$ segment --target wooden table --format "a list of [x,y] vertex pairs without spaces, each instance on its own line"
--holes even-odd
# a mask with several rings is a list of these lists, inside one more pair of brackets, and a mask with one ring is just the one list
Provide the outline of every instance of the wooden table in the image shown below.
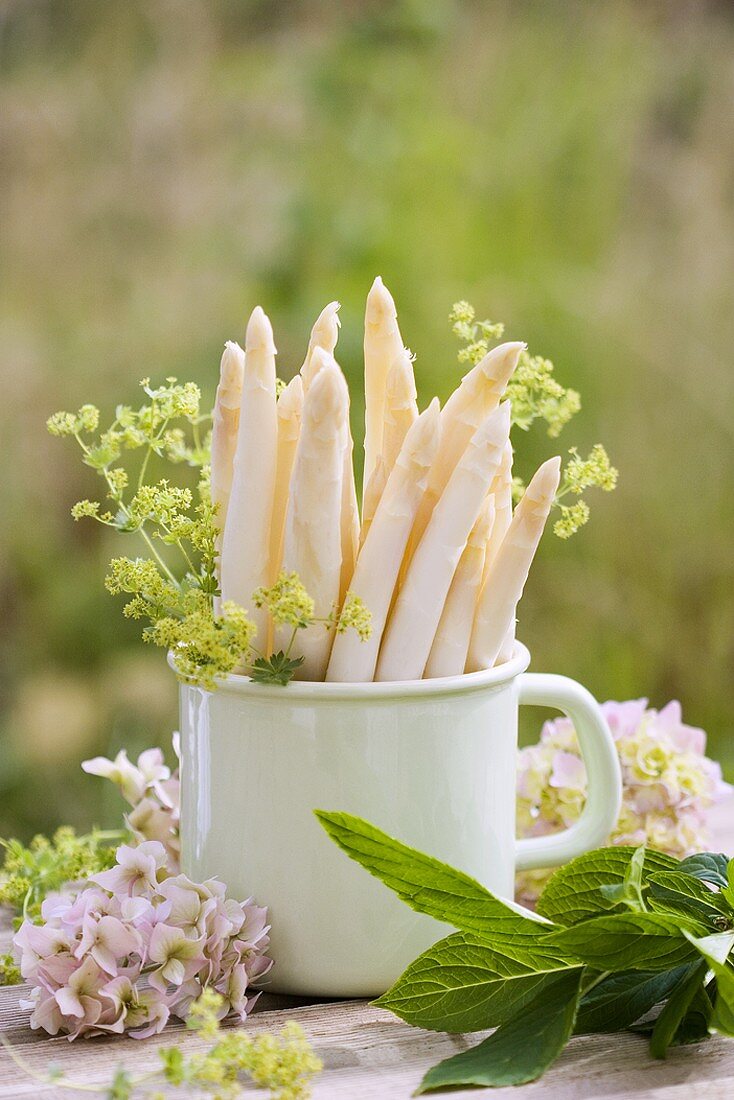
[[[390,1014],[360,1001],[310,1004],[298,999],[264,995],[247,1025],[253,1032],[279,1029],[287,1019],[301,1023],[326,1068],[314,1082],[313,1100],[402,1100],[410,1096],[426,1070],[436,1062],[475,1044],[481,1036],[447,1036],[410,1027]],[[596,1097],[621,1100],[632,1097],[661,1100],[729,1100],[734,1096],[734,1042],[713,1037],[704,1044],[673,1049],[664,1063],[649,1058],[645,1041],[629,1033],[577,1037],[573,1039],[558,1061],[538,1082],[523,1087],[488,1090],[460,1089],[447,1094],[453,1099],[484,1096],[501,1100],[586,1100]],[[169,1025],[163,1036],[143,1042],[117,1038],[70,1043],[64,1038],[43,1037],[28,1027],[27,1014],[17,1007],[22,985],[0,989],[0,1030],[33,1068],[43,1072],[51,1062],[64,1068],[70,1079],[86,1084],[109,1082],[114,1065],[124,1063],[140,1074],[158,1066],[157,1047],[169,1037],[192,1051],[206,1045],[179,1024]],[[22,1073],[5,1052],[0,1051],[0,1098],[35,1097],[39,1100],[86,1095],[82,1092],[44,1086]],[[734,853],[734,802],[730,801],[716,810],[715,848]],[[185,1095],[178,1090],[166,1090],[166,1097]],[[10,934],[5,932],[0,950],[4,950]],[[265,1094],[253,1091],[253,1099]]]

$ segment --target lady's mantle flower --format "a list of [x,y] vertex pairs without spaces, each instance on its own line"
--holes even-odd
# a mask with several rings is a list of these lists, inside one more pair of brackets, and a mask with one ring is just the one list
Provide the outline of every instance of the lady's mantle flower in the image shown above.
[[[702,730],[683,724],[680,704],[674,700],[660,711],[649,709],[647,699],[606,703],[601,706],[616,744],[623,775],[623,804],[610,843],[635,846],[646,844],[680,858],[708,847],[706,811],[730,789],[722,780],[720,766],[705,756],[706,736]],[[567,717],[544,724],[539,743],[520,751],[518,774],[518,833],[523,836],[545,835],[566,828],[578,819],[586,800],[587,778],[573,726]],[[534,871],[518,875],[518,891],[528,905],[536,900],[550,872]]]

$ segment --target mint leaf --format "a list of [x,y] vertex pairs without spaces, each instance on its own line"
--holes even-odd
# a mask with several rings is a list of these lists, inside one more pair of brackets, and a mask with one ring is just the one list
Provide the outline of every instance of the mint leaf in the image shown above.
[[582,997],[575,1025],[575,1033],[581,1034],[614,1032],[628,1028],[666,998],[679,982],[689,972],[690,966],[686,965],[662,972],[639,970],[625,971],[611,974]]
[[728,858],[722,853],[698,853],[681,860],[678,870],[721,888],[728,886],[727,870]]
[[710,1031],[734,1038],[734,971],[727,961],[734,945],[734,933],[729,932],[700,938],[696,938],[687,933],[689,941],[701,955],[715,975],[717,993],[710,1025]]
[[[538,912],[558,924],[573,925],[619,907],[620,897],[607,898],[601,892],[601,887],[618,885],[623,887],[633,858],[638,850],[632,847],[621,846],[599,849],[578,857],[554,873],[547,884],[538,902]],[[652,849],[645,849],[643,865],[639,878],[639,885],[643,886],[651,873],[678,869],[678,860]]]
[[539,937],[537,944],[528,943],[528,937],[522,933],[515,941],[509,934],[500,947],[493,936],[491,943],[473,933],[461,932],[448,937],[430,948],[411,964],[390,990],[375,1002],[414,1026],[454,1033],[475,1031],[503,1024],[532,999],[543,986],[548,976],[573,966],[561,952],[545,949],[546,936]]
[[[619,971],[633,969],[652,971],[666,970],[694,959],[696,949],[683,933],[681,918],[655,913],[620,912],[590,919],[574,926],[552,933],[548,937],[549,944],[576,956],[588,965],[600,971]],[[688,921],[689,930],[700,934],[701,926]]]
[[651,908],[659,912],[672,912],[704,921],[711,926],[723,930],[731,927],[733,914],[723,895],[712,891],[698,878],[680,871],[655,873],[649,877],[649,901]]
[[650,1053],[655,1058],[664,1059],[671,1043],[697,992],[702,989],[707,970],[707,962],[702,960],[696,965],[691,967],[688,974],[680,980],[670,995],[655,1024],[650,1041]]
[[253,682],[263,684],[273,684],[285,687],[293,678],[297,669],[304,663],[304,656],[290,658],[281,650],[268,658],[260,657],[253,661],[250,671],[250,677]]
[[456,1086],[491,1086],[518,1085],[537,1079],[559,1056],[572,1033],[578,1000],[581,970],[570,970],[556,976],[548,976],[534,998],[506,1023],[476,1047],[439,1063],[425,1075],[417,1091],[423,1093],[435,1089]]
[[[699,986],[688,1010],[678,1027],[671,1045],[683,1045],[693,1043],[698,1043],[708,1038],[713,1011],[713,1006],[708,991],[708,987]],[[715,982],[711,984],[715,987]]]
[[469,876],[398,841],[361,819],[346,813],[315,810],[315,815],[329,835],[345,853],[396,893],[410,907],[463,931],[471,931],[497,936],[505,926],[514,937],[521,932],[532,938],[553,926],[511,901],[500,900]]

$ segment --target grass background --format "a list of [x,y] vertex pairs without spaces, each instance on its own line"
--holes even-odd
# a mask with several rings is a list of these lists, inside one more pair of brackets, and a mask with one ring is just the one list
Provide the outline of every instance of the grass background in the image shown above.
[[[354,386],[360,381],[363,300],[374,275],[380,272],[396,297],[404,337],[414,351],[421,401],[450,393],[460,374],[446,317],[451,303],[462,296],[555,362],[558,378],[581,391],[585,408],[559,441],[563,448],[603,441],[621,472],[618,491],[593,500],[591,524],[568,544],[546,537],[522,606],[518,634],[533,649],[533,667],[575,675],[602,699],[647,695],[656,706],[679,696],[688,721],[708,729],[711,749],[734,776],[731,693],[734,664],[734,371],[734,138],[730,110],[734,88],[734,21],[729,3],[431,0],[364,2],[213,0],[6,0],[0,10],[0,358],[2,362],[0,516],[0,835],[106,820],[120,811],[77,766],[82,756],[167,742],[176,721],[176,690],[161,655],[144,649],[101,584],[114,545],[94,524],[72,523],[68,507],[96,487],[69,444],[45,436],[44,421],[55,408],[135,400],[140,377],[196,379],[211,399],[222,342],[243,336],[247,313],[259,301],[273,318],[283,378],[299,368],[312,319],[335,296],[343,303],[339,357]],[[520,469],[527,474],[554,446],[538,429],[521,440]]]

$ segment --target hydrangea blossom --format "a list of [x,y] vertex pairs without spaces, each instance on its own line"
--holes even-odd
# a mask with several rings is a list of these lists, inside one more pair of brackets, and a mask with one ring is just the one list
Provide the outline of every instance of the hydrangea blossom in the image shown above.
[[[618,821],[609,841],[613,844],[639,846],[643,843],[679,858],[707,848],[709,840],[706,811],[732,788],[722,781],[720,765],[705,756],[706,738],[704,731],[683,723],[680,703],[672,701],[659,711],[649,708],[647,699],[603,703],[602,709],[614,738],[622,770],[623,802]],[[564,829],[577,821],[586,800],[587,777],[572,722],[566,717],[545,723],[538,744],[519,751],[517,795],[518,835],[526,837],[544,835]],[[533,904],[551,872],[531,871],[518,875],[518,895],[525,904]]]
[[[112,761],[102,756],[82,762],[82,769],[90,774],[110,779],[118,788],[132,809],[125,816],[125,822],[133,838],[139,842],[156,841],[163,845],[166,855],[166,869],[173,875],[179,870],[180,851],[179,828],[180,806],[180,785],[178,768],[172,773],[165,764],[162,749],[152,748],[141,753],[134,765],[123,748]],[[179,755],[179,736],[174,732],[173,746],[177,759]]]
[[[133,1038],[144,1038],[161,1031],[171,1015],[183,1018],[206,988],[220,994],[219,1019],[231,1013],[244,1020],[258,996],[250,993],[250,986],[266,974],[273,963],[265,953],[269,943],[266,908],[256,906],[251,898],[242,903],[226,898],[224,885],[215,879],[196,884],[182,874],[166,875],[167,852],[163,844],[155,840],[118,848],[116,866],[95,875],[79,893],[50,894],[42,904],[42,925],[25,920],[14,938],[23,978],[31,985],[31,995],[20,1006],[31,1010],[30,1027],[74,1038],[125,1032]],[[126,764],[118,757],[120,772],[133,781]],[[162,767],[149,756],[156,770]]]

